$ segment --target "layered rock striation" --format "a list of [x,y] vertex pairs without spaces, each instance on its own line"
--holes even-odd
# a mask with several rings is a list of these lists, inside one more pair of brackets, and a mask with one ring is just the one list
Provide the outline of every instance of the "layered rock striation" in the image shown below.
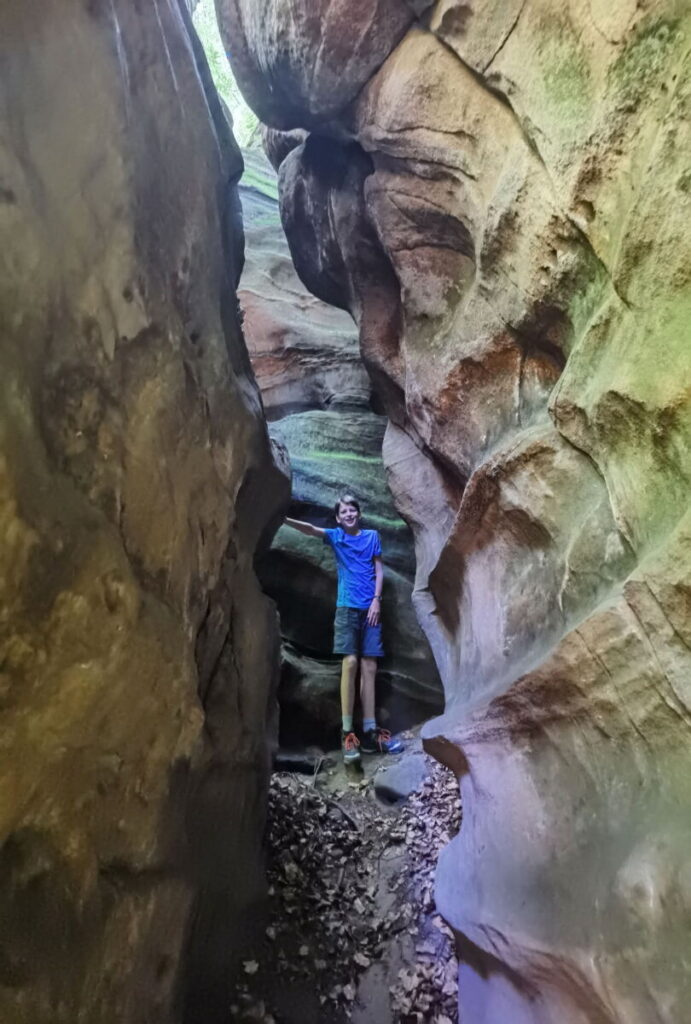
[[24,0],[4,4],[0,16],[0,223],[2,227],[0,397],[0,678],[2,733],[0,776],[0,1017],[5,1024],[138,1024],[179,1020],[186,1002],[189,1020],[215,1020],[231,958],[245,938],[246,913],[261,894],[260,855],[278,655],[275,611],[258,586],[251,561],[257,544],[288,495],[287,477],[274,461],[239,323],[235,285],[243,253],[236,181],[243,165],[212,88],[183,4]]
[[457,770],[464,806],[464,827],[440,860],[437,903],[456,930],[462,952],[461,1016],[474,1024],[680,1021],[687,1015],[689,974],[685,960],[691,891],[687,867],[691,650],[691,342],[689,123],[691,16],[687,5],[671,1],[555,4],[542,0],[490,3],[294,4],[216,0],[227,34],[243,33],[233,66],[248,99],[269,126],[267,150],[279,168],[282,216],[297,270],[311,292],[355,315],[362,355],[389,419],[384,454],[398,509],[414,529],[417,550],[416,609],[436,655],[446,692],[447,712],[427,727],[428,745]]
[[[372,385],[360,358],[356,329],[350,316],[309,294],[296,275],[280,221],[275,172],[262,153],[248,152],[240,188],[246,237],[246,258],[239,291],[249,352],[257,376],[272,437],[291,454],[293,514],[324,526],[334,527],[333,503],[344,489],[352,490],[362,501],[366,524],[381,532],[386,569],[382,611],[386,657],[381,664],[376,687],[381,718],[394,730],[426,720],[443,708],[441,684],[428,646],[413,613],[411,601],[415,564],[412,536],[396,512],[387,486],[381,452],[387,419],[373,408]],[[320,543],[288,528],[280,529],[271,549],[258,560],[258,573],[264,589],[277,603],[281,624],[283,661],[279,691],[281,742],[288,747],[338,742],[340,726],[340,658],[332,656],[336,580],[334,555]]]

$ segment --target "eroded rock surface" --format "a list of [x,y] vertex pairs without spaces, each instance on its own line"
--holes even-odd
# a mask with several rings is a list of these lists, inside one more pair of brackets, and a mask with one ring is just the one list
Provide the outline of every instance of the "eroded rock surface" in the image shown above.
[[[318,36],[320,63],[340,68],[339,96],[302,56],[315,41],[306,3],[293,4],[287,27],[267,0],[264,26],[254,21],[234,70],[270,128],[268,149],[279,168],[282,215],[298,272],[315,295],[351,311],[359,323],[362,354],[390,420],[384,452],[398,508],[415,530],[418,557],[415,604],[437,658],[447,694],[447,714],[427,728],[428,742],[460,773],[465,825],[440,862],[436,898],[462,940],[461,1016],[474,1024],[679,1021],[688,1003],[688,851],[691,564],[691,343],[689,116],[689,6],[670,1],[554,4],[543,0],[483,4],[420,0],[399,6],[416,14],[403,33],[378,10],[351,11],[347,32],[356,41],[372,33],[377,67],[363,82],[364,61],[345,61],[328,30]],[[222,0],[227,26],[237,29],[241,0]],[[275,70],[291,90],[283,103]]]
[[250,151],[244,154],[245,169],[240,186],[244,226],[247,238],[244,266],[239,291],[250,356],[261,392],[267,418],[271,422],[293,414],[314,410],[370,411],[371,385],[359,355],[356,329],[350,316],[318,299],[307,290],[296,274],[280,220],[276,175],[263,153]]
[[5,1024],[141,1024],[179,1020],[186,991],[193,994],[189,1019],[215,1020],[213,997],[244,934],[247,911],[260,896],[259,851],[264,812],[278,639],[274,612],[255,579],[251,561],[259,536],[288,494],[287,479],[275,466],[239,325],[234,281],[243,248],[235,181],[242,165],[214,93],[205,94],[206,67],[196,62],[186,8],[171,3],[22,2],[4,4],[0,16],[0,183],[2,352],[0,356],[0,670],[2,737],[0,776],[0,1017]]
[[[372,386],[360,356],[352,317],[309,294],[295,272],[279,217],[275,173],[261,153],[246,153],[241,193],[247,243],[246,258],[239,291],[249,352],[256,372],[273,438],[291,454],[293,513],[323,526],[334,526],[333,503],[344,488],[352,490],[362,499],[366,524],[381,532],[386,569],[382,610],[386,652],[378,677],[377,695],[382,719],[394,730],[426,720],[443,707],[441,685],[429,648],[412,611],[411,600],[415,561],[411,532],[397,515],[386,482],[381,452],[387,419],[372,409]],[[277,601],[284,647],[280,689],[282,741],[289,745],[338,741],[340,725],[340,659],[332,655],[336,582],[335,562],[331,551],[322,544],[285,527],[278,532],[271,550],[258,561],[258,572],[265,591]]]

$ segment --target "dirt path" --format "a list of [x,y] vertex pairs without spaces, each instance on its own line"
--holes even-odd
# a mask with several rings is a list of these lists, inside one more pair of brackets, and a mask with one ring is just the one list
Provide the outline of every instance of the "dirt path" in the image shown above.
[[261,947],[242,965],[229,1020],[285,1024],[334,1024],[345,1020],[358,1024],[454,1024],[457,1019],[457,968],[450,931],[434,910],[433,877],[438,853],[459,827],[458,787],[453,775],[420,752],[427,778],[404,803],[385,807],[375,795],[374,772],[380,767],[377,790],[390,759],[366,759],[364,778],[349,778],[340,765],[314,778],[292,774],[274,774],[271,782],[268,831],[268,873],[270,885],[270,918]]

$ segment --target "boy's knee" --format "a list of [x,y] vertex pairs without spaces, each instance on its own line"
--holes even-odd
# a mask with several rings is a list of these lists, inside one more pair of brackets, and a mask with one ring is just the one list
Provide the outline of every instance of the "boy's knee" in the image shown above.
[[348,654],[343,657],[343,664],[350,668],[355,667],[358,661],[358,657],[352,654]]

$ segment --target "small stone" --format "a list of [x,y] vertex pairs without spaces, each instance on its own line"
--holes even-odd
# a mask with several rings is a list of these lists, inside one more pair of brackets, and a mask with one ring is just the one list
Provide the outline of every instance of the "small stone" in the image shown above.
[[436,947],[433,942],[427,940],[416,944],[415,948],[416,952],[425,955],[436,955]]

